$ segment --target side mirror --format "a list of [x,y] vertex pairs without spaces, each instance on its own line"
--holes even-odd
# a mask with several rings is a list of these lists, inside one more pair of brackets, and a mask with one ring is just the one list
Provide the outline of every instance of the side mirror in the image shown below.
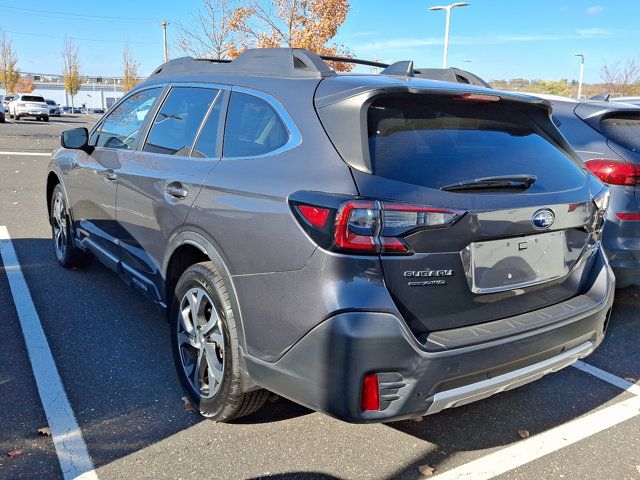
[[90,154],[94,149],[88,145],[89,134],[87,128],[81,127],[83,128],[76,128],[63,131],[61,135],[61,147],[69,149],[77,149],[85,151]]

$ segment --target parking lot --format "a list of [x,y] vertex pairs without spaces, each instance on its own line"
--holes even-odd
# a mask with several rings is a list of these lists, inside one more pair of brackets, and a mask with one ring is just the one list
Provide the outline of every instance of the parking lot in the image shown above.
[[[617,291],[608,337],[598,351],[580,363],[528,385],[476,403],[424,418],[387,424],[349,425],[274,396],[260,412],[229,424],[215,424],[186,409],[172,360],[168,326],[161,311],[128,287],[96,261],[83,270],[64,270],[57,264],[50,240],[44,189],[49,152],[56,148],[61,130],[90,124],[94,119],[82,115],[53,118],[47,123],[25,120],[0,125],[0,228],[5,225],[54,361],[98,478],[335,479],[424,479],[425,465],[434,468],[433,478],[503,478],[507,479],[552,478],[640,479],[640,415],[640,287]],[[8,274],[18,268],[0,271],[0,479],[64,479],[52,437],[36,433],[48,425],[21,327],[19,313],[31,304],[10,288]],[[1,242],[3,267],[7,262],[7,239]],[[11,457],[7,453],[18,450],[22,453]]]

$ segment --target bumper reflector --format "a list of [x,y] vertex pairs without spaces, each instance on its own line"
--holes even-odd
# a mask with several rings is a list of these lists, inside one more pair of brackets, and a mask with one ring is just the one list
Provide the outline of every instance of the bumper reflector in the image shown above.
[[378,377],[377,373],[364,376],[361,400],[361,409],[364,411],[374,411],[380,409],[380,401]]

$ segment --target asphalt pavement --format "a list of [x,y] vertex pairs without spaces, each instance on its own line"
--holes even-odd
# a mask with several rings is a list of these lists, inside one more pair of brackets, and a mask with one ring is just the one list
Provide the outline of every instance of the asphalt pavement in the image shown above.
[[[48,123],[25,120],[0,125],[0,225],[7,228],[62,383],[99,479],[165,478],[176,479],[408,479],[425,478],[419,471],[425,464],[436,469],[432,478],[577,479],[640,479],[640,410],[634,388],[624,389],[585,371],[570,367],[531,384],[478,402],[416,421],[368,425],[350,425],[274,396],[260,412],[226,425],[210,422],[185,409],[180,387],[172,362],[168,327],[162,312],[95,261],[85,269],[65,270],[56,264],[46,212],[45,185],[48,154],[56,147],[63,129],[89,125],[94,119],[80,116],[57,118]],[[48,423],[38,390],[18,317],[21,308],[12,295],[4,267],[0,270],[0,479],[63,479],[52,437],[36,433]],[[631,384],[640,379],[640,287],[617,291],[608,337],[600,348],[584,362]]]

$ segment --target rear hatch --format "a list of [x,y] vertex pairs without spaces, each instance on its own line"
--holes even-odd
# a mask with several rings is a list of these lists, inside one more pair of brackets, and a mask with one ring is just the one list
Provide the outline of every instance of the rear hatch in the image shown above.
[[29,110],[33,109],[34,110],[48,109],[48,106],[45,101],[42,97],[26,95],[23,95],[20,99],[19,103],[24,103],[26,108]]
[[640,209],[640,108],[624,104],[598,102],[598,103],[583,102],[576,107],[575,113],[587,123],[607,138],[607,145],[618,155],[628,163],[633,164],[636,174],[635,185],[626,185],[625,188],[629,190],[629,195],[635,195],[636,201]]
[[[398,308],[416,335],[501,319],[556,304],[579,294],[589,274],[589,256],[595,212],[593,194],[602,190],[602,185],[586,172],[580,161],[551,123],[545,102],[498,96],[486,90],[466,92],[457,88],[447,92],[416,89],[414,83],[409,91],[388,88],[381,92],[365,92],[337,101],[333,91],[329,101],[322,97],[316,102],[320,118],[337,148],[350,165],[360,194],[365,197],[463,212],[456,222],[437,228],[418,228],[405,234],[404,239],[413,253],[409,255],[381,255],[385,282]],[[343,144],[349,121],[359,118],[362,123],[361,159],[354,153],[358,146]]]

